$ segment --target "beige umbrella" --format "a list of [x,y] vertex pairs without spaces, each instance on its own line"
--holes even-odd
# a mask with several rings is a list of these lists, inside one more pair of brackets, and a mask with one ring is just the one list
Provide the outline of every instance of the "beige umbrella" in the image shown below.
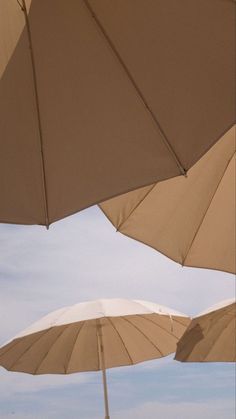
[[222,302],[201,313],[200,315],[193,319],[183,336],[177,344],[177,350],[175,359],[184,362],[236,362],[236,304],[235,299],[231,299]]
[[234,1],[210,0],[148,0],[49,0],[0,0],[0,222],[47,225],[79,210],[117,195],[160,180],[183,174],[233,125],[235,118],[235,80]]
[[163,357],[175,351],[177,341],[182,335],[189,323],[189,318],[182,314],[166,307],[140,300],[112,299],[105,299],[82,303],[60,309],[43,318],[20,334],[0,349],[0,365],[11,371],[19,371],[34,374],[43,374],[54,373],[67,374],[77,372],[103,370],[103,380],[106,418],[109,418],[106,376],[106,368],[135,364],[147,360]]
[[182,265],[215,269],[232,273],[236,272],[235,215],[235,127],[233,127],[190,169],[187,178],[179,177],[154,184],[120,196],[103,203],[100,206],[103,211],[119,232],[142,242],[156,249]]

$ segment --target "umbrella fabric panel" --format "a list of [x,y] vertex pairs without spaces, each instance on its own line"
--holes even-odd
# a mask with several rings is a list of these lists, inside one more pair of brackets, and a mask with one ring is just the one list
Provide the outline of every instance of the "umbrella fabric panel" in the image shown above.
[[205,314],[194,319],[193,320],[178,343],[176,357],[177,360],[187,362],[231,362],[236,361],[236,306],[234,302],[226,307]]
[[24,14],[17,1],[1,0],[0,43],[0,124],[3,155],[0,164],[0,179],[1,201],[0,221],[30,224],[48,224],[88,206],[129,190],[183,173],[206,151],[234,121],[234,87],[233,2],[216,1],[213,8],[211,1],[204,2],[184,1],[177,7],[174,2],[138,1],[118,2],[70,0],[69,4],[61,0],[46,2],[39,0],[26,1],[35,72],[34,77],[29,46],[29,35],[25,25]]
[[207,267],[233,272],[235,271],[235,170],[235,127],[232,127],[190,170],[187,178],[179,177],[158,183],[148,187],[122,195],[100,204],[101,209],[118,230],[124,234],[147,244],[180,263],[184,265]]

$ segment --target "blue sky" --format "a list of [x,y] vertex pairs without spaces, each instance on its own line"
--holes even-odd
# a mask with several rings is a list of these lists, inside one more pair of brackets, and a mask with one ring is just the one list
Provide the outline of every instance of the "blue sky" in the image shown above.
[[[235,281],[233,275],[203,269],[183,268],[152,249],[117,233],[97,207],[93,207],[52,225],[49,231],[42,227],[28,226],[0,225],[0,277],[1,283],[0,306],[0,345],[44,315],[60,307],[91,299],[116,297],[148,300],[169,306],[192,316],[222,299],[235,297]],[[231,364],[183,364],[172,360],[171,356],[160,360],[156,360],[130,367],[117,368],[108,371],[109,396],[112,419],[146,419],[158,417],[167,419],[234,419],[234,398],[235,366]],[[101,373],[74,374],[65,376],[50,375],[38,376],[8,372],[0,367],[0,418],[71,419],[98,419],[104,417]]]

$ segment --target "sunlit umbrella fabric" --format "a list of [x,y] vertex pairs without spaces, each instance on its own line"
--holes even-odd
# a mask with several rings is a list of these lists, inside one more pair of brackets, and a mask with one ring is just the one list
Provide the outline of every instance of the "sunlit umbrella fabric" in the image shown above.
[[234,1],[210,0],[184,0],[177,2],[170,0],[121,0],[112,2],[108,0],[49,0],[0,0],[0,140],[1,144],[0,165],[0,222],[47,225],[79,210],[124,192],[184,173],[233,125],[235,118],[235,88]]
[[236,362],[236,304],[235,300],[227,300],[218,304],[203,312],[193,319],[188,328],[180,340],[177,346],[176,359],[183,362]]
[[154,184],[120,196],[102,203],[100,207],[119,232],[138,240],[152,247],[180,264],[188,266],[208,268],[225,271],[231,273],[236,273],[235,212],[235,127],[233,127],[190,169],[187,178],[179,177]]

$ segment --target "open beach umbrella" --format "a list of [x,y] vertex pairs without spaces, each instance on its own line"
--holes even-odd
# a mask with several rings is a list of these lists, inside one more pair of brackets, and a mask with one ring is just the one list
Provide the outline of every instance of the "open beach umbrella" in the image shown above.
[[192,320],[188,328],[178,343],[175,359],[184,362],[236,362],[236,304],[235,299],[230,299],[217,304],[200,314]]
[[66,374],[84,371],[93,371],[102,370],[103,376],[104,393],[106,418],[109,418],[106,376],[105,370],[108,368],[134,364],[144,361],[162,357],[176,351],[176,343],[182,335],[190,321],[188,317],[169,308],[145,301],[120,299],[106,299],[76,304],[70,307],[65,307],[51,313],[34,324],[0,349],[0,365],[11,371],[18,371],[33,374]]
[[148,245],[174,260],[182,265],[220,270],[232,273],[236,272],[235,213],[235,148],[236,142],[234,126],[189,170],[187,178],[183,177],[178,177],[154,184],[120,196],[102,203],[100,207],[119,232]]
[[235,2],[220,0],[66,0],[0,0],[0,222],[47,225],[89,206],[130,190],[185,173],[235,122],[235,39],[234,24]]

